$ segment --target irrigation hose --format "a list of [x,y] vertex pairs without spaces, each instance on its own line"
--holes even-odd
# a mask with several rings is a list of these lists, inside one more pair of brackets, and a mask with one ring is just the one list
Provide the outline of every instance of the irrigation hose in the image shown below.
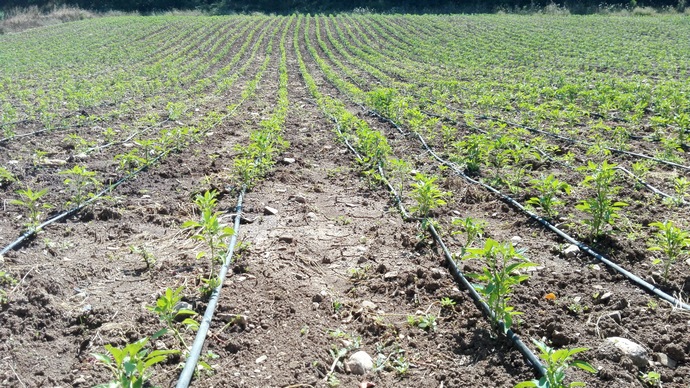
[[83,203],[75,207],[57,215],[47,220],[35,227],[31,228],[25,232],[18,238],[0,251],[0,256],[2,256],[9,251],[19,246],[22,242],[47,226],[76,213],[97,200],[104,195],[112,191],[120,185],[138,174],[158,161],[172,150],[160,154],[149,163],[130,173],[114,183],[113,183]]
[[458,268],[450,252],[433,225],[433,223],[429,223],[428,228],[435,240],[441,247],[444,253],[448,267],[455,280],[463,286],[469,293],[475,304],[479,306],[485,316],[489,317],[492,322],[498,322],[499,328],[514,345],[517,349],[528,361],[539,376],[543,376],[546,370],[537,357],[511,329],[505,330],[504,322],[497,320],[494,313],[486,303],[482,299],[475,289]]
[[649,291],[672,304],[672,305],[686,310],[690,310],[690,306],[676,298],[662,291],[655,286],[628,271],[597,252],[587,245],[577,240],[541,217],[533,213],[528,210],[518,202],[494,188],[484,183],[473,179],[466,175],[453,163],[445,160],[438,156],[427,144],[421,135],[414,133],[427,151],[440,163],[450,167],[460,176],[469,182],[483,187],[498,196],[504,201],[517,208],[539,223],[543,226],[552,231],[570,243],[577,246],[591,256],[625,276],[639,286]]
[[[511,329],[505,330],[504,322],[496,320],[495,315],[458,268],[450,252],[433,225],[433,223],[428,223],[428,228],[437,243],[441,246],[450,271],[456,281],[465,289],[470,293],[470,297],[481,310],[483,314],[493,322],[498,322],[498,327],[526,359],[539,376],[545,375],[545,369],[537,357]],[[378,170],[381,178],[393,196],[400,212],[405,221],[417,220],[418,221],[423,220],[409,215],[402,204],[402,201],[396,191],[387,179],[380,164]],[[336,130],[352,153],[360,160],[362,160],[361,156],[350,144],[341,130],[337,120],[333,116],[329,117],[336,123]]]
[[246,188],[244,185],[238,197],[237,205],[235,211],[234,229],[231,238],[226,257],[218,275],[219,283],[212,293],[203,317],[200,323],[194,342],[185,362],[184,366],[175,388],[188,388],[194,374],[215,311],[223,284],[228,271],[229,266],[232,262],[232,258],[237,239],[241,219],[242,203]]

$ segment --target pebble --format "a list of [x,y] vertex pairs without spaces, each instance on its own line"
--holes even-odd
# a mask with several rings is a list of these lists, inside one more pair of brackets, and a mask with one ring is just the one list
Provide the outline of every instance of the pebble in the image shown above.
[[600,296],[599,300],[603,303],[605,303],[609,301],[613,295],[611,292],[607,292]]
[[372,310],[372,311],[376,309],[377,307],[378,306],[374,303],[370,301],[363,301],[361,304],[361,306],[365,309]]
[[620,337],[610,337],[605,340],[604,345],[612,345],[619,349],[622,353],[632,360],[633,364],[640,368],[645,367],[649,364],[649,357],[644,347],[628,339]]
[[523,240],[521,237],[517,236],[513,236],[511,239],[511,243],[512,241],[513,245],[515,245],[519,243]]
[[308,212],[306,215],[307,218],[312,221],[316,220],[317,216],[314,212]]
[[296,159],[294,158],[284,158],[283,161],[283,163],[287,164],[291,164],[295,163]]
[[384,274],[384,280],[392,280],[397,278],[398,276],[398,272],[396,271],[391,271]]
[[346,367],[351,373],[359,375],[363,375],[367,373],[373,369],[373,361],[370,355],[369,355],[364,351],[358,351],[350,356],[347,362]]
[[574,258],[580,251],[579,247],[573,244],[569,244],[564,251],[564,254],[566,258]]
[[319,303],[323,301],[323,296],[320,294],[315,294],[312,298],[312,302]]
[[255,364],[260,364],[267,360],[267,356],[265,355],[263,355],[258,358],[257,358],[255,362],[257,363]]
[[278,210],[272,207],[266,206],[263,211],[264,215],[276,215],[278,212]]
[[294,237],[289,235],[283,235],[285,236],[280,236],[278,240],[281,242],[284,242],[290,244],[294,242]]
[[655,355],[657,360],[659,364],[673,369],[677,366],[677,362],[664,353],[656,353]]
[[300,194],[293,196],[292,199],[297,202],[303,204],[307,202],[307,200],[305,196]]
[[86,378],[84,376],[80,376],[74,380],[72,384],[74,386],[84,384],[88,383],[87,382]]

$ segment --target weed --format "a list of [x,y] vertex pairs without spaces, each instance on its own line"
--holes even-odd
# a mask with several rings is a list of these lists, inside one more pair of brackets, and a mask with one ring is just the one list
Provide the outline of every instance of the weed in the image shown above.
[[2,186],[7,185],[16,181],[16,179],[12,173],[9,170],[2,166],[0,166],[0,186]]
[[556,350],[537,340],[532,340],[540,351],[540,358],[544,361],[544,365],[546,369],[544,376],[538,380],[526,381],[518,384],[513,388],[526,388],[530,387],[541,388],[563,388],[570,387],[585,386],[585,384],[580,382],[573,382],[566,386],[564,382],[566,375],[566,371],[572,366],[583,370],[590,373],[597,373],[596,369],[588,363],[581,360],[572,359],[574,355],[588,350],[590,350],[586,348],[562,349]]
[[442,307],[444,308],[451,309],[456,305],[456,302],[452,299],[448,297],[443,297],[440,302]]
[[[5,271],[0,271],[0,286],[4,285],[8,285],[10,286],[15,285],[18,281],[11,275]],[[4,289],[0,288],[0,305],[7,304],[9,301],[7,292]]]
[[155,256],[145,248],[142,246],[129,246],[130,252],[136,254],[140,256],[144,262],[147,270],[151,269],[151,268],[156,262]]
[[431,314],[426,313],[419,315],[407,315],[407,321],[410,326],[415,326],[425,331],[435,331],[437,326],[436,318],[437,317]]
[[639,377],[642,382],[649,386],[654,387],[661,387],[661,377],[660,373],[654,371],[650,371],[646,373],[644,373],[640,372],[640,376]]

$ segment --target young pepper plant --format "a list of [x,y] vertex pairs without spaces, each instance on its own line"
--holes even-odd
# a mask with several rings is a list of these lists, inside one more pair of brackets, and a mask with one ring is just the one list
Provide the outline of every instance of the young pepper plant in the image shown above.
[[201,211],[201,217],[200,221],[189,220],[183,223],[182,228],[195,230],[197,232],[191,238],[204,242],[207,246],[209,251],[202,251],[197,254],[197,259],[204,257],[210,257],[211,261],[211,271],[208,279],[202,279],[204,285],[202,288],[202,293],[209,295],[216,287],[220,281],[216,276],[214,268],[215,264],[223,264],[224,259],[223,254],[227,246],[225,240],[234,234],[233,228],[219,222],[219,217],[222,213],[214,211],[217,203],[217,191],[206,191],[203,195],[198,194],[195,199],[195,203]]
[[526,381],[517,384],[513,388],[553,388],[582,387],[587,386],[582,382],[572,382],[567,385],[564,382],[566,375],[566,371],[572,366],[594,374],[598,372],[594,367],[585,361],[573,359],[573,355],[589,350],[586,348],[564,349],[555,350],[539,340],[532,340],[540,351],[540,357],[544,362],[545,371],[544,376],[537,380]]
[[495,324],[503,323],[503,329],[506,333],[513,325],[513,316],[522,314],[508,304],[513,287],[528,279],[529,275],[516,273],[517,271],[536,266],[538,264],[530,262],[510,243],[502,243],[488,238],[482,248],[469,248],[467,259],[479,259],[485,264],[481,274],[466,274],[470,278],[486,283],[473,286],[482,295],[495,317]]
[[681,256],[687,254],[690,247],[690,234],[677,227],[674,226],[672,221],[667,221],[663,222],[655,222],[648,224],[652,227],[658,228],[658,232],[654,236],[649,242],[650,247],[648,249],[651,251],[660,251],[664,253],[666,259],[654,259],[652,263],[657,264],[663,263],[664,270],[663,275],[664,279],[667,280],[670,267]]
[[149,369],[153,366],[164,361],[170,355],[179,353],[179,350],[155,350],[150,352],[145,347],[149,339],[144,338],[140,340],[121,348],[106,344],[105,348],[109,354],[92,353],[92,356],[99,362],[111,371],[115,380],[109,383],[95,386],[98,388],[109,388],[113,387],[124,388],[143,388],[150,377],[149,373]]

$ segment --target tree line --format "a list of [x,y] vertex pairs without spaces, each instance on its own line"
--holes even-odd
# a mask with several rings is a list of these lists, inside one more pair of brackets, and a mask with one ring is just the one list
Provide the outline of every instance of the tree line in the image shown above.
[[576,13],[589,13],[606,6],[621,8],[633,8],[637,6],[649,6],[657,8],[668,7],[684,10],[686,0],[624,0],[545,0],[427,0],[423,1],[409,0],[204,0],[3,0],[2,9],[7,10],[17,7],[37,6],[41,8],[50,8],[63,5],[70,5],[94,11],[106,11],[113,10],[129,12],[137,11],[143,13],[157,12],[178,9],[182,10],[193,9],[216,13],[228,13],[259,12],[285,14],[296,12],[313,12],[317,13],[362,11],[410,13],[450,13],[461,12],[465,13],[494,12],[502,10],[540,9],[552,3]]

